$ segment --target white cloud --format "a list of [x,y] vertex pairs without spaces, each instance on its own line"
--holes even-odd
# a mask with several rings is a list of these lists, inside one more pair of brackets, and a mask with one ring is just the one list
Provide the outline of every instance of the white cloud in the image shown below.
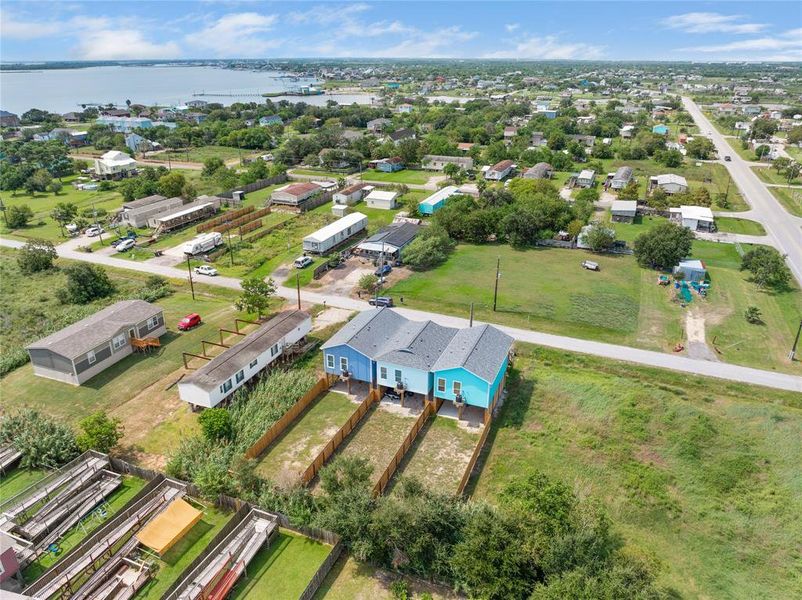
[[511,23],[513,24],[507,24],[506,23],[505,28],[507,32],[513,32],[516,30],[520,28],[520,24],[516,23]]
[[776,36],[747,39],[725,43],[682,48],[677,49],[681,52],[690,53],[701,53],[714,55],[718,58],[730,60],[765,61],[795,61],[802,60],[802,28],[797,28],[780,33]]
[[48,22],[40,20],[28,20],[18,19],[3,12],[0,16],[0,36],[7,39],[28,40],[49,37],[63,33],[63,25],[56,22]]
[[325,5],[319,5],[305,11],[295,11],[288,14],[286,18],[290,23],[297,24],[306,24],[310,23],[325,24],[340,23],[348,20],[354,16],[364,12],[370,10],[371,6],[365,3],[351,3],[353,4],[335,5],[331,4]]
[[553,35],[545,36],[531,36],[521,40],[512,49],[495,51],[485,54],[484,58],[501,58],[505,59],[514,58],[528,59],[561,60],[571,59],[584,60],[601,59],[604,54],[604,47],[580,42],[565,42]]
[[185,41],[190,45],[205,52],[209,52],[216,57],[264,57],[267,52],[280,44],[280,40],[264,38],[265,34],[270,31],[278,20],[277,15],[268,15],[252,12],[226,14],[204,28],[185,36]]
[[738,23],[745,18],[741,15],[724,15],[719,13],[701,12],[691,12],[666,18],[661,22],[664,26],[670,29],[680,30],[686,33],[719,33],[752,34],[760,32],[766,28],[766,24],[754,23]]
[[91,29],[86,31],[81,35],[79,44],[73,49],[75,57],[86,60],[114,60],[137,59],[166,59],[179,57],[182,53],[178,44],[174,42],[157,43],[147,40],[141,31],[134,29]]
[[392,46],[372,52],[369,56],[392,58],[441,58],[461,56],[465,53],[459,50],[459,44],[469,41],[477,37],[477,33],[463,31],[458,25],[429,31],[414,30],[407,38]]

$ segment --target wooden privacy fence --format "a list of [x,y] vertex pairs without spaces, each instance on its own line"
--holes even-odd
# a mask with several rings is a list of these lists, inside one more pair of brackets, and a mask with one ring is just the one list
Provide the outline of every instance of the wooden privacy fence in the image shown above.
[[276,224],[275,224],[260,231],[259,232],[244,239],[245,242],[253,242],[264,237],[273,232],[286,226],[292,219],[289,219]]
[[249,459],[254,459],[261,455],[268,446],[285,431],[288,426],[323,392],[329,389],[329,385],[328,378],[324,376],[319,379],[301,398],[297,400],[287,412],[280,418],[249,448],[245,451],[245,457]]
[[255,211],[255,206],[249,206],[247,207],[228,211],[222,215],[207,221],[197,226],[196,231],[200,233],[214,229],[218,225],[245,215]]
[[217,224],[213,227],[214,231],[222,233],[240,226],[270,214],[270,208],[264,208],[256,210],[251,210],[247,214],[231,219],[232,218],[227,219],[222,223]]
[[329,554],[313,576],[303,593],[299,596],[299,600],[310,600],[314,597],[321,585],[333,566],[340,556],[343,550],[343,542],[337,541]]
[[250,232],[260,228],[264,225],[262,219],[257,219],[240,226],[238,232],[240,239],[242,239],[243,235]]
[[321,452],[314,459],[301,476],[302,483],[307,484],[312,481],[326,462],[361,420],[368,411],[372,403],[378,400],[380,396],[377,390],[371,390],[348,420],[332,437]]
[[248,193],[262,189],[271,185],[287,181],[287,176],[285,172],[275,177],[269,178],[256,181],[256,182],[236,187],[218,194],[218,196],[232,200],[234,191],[241,191],[247,194]]
[[393,475],[406,454],[414,442],[417,436],[427,421],[435,411],[435,405],[431,402],[426,402],[423,410],[414,423],[403,441],[388,465],[384,470],[376,484],[374,485],[373,492],[374,497],[382,494],[386,488]]
[[484,446],[489,433],[492,421],[486,418],[483,432],[479,439],[461,479],[455,495],[459,496],[463,494],[466,487]]

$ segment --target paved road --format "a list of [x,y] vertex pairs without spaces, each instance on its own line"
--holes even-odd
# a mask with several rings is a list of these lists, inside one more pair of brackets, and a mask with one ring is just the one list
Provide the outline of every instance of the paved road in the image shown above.
[[733,180],[753,210],[754,219],[762,223],[774,246],[787,256],[787,263],[798,282],[802,285],[802,218],[789,214],[769,190],[752,171],[748,163],[735,153],[722,134],[717,131],[695,103],[687,96],[682,98],[686,110],[691,114],[696,124],[713,142],[720,157],[727,155],[731,156],[731,161],[722,163],[728,170]]
[[[802,377],[723,363],[692,359],[687,357],[580,339],[497,325],[517,340],[558,349],[584,353],[610,359],[621,360],[643,365],[681,371],[691,376],[696,375],[706,376],[779,389],[802,392]],[[61,257],[113,267],[133,270],[176,279],[187,279],[187,272],[180,268],[131,261],[95,253],[85,253],[59,246],[57,251]],[[355,311],[361,311],[370,308],[367,302],[346,297],[322,294],[301,290],[302,302],[320,304]],[[398,312],[412,319],[421,320],[429,319],[445,326],[463,327],[468,325],[468,321],[462,318],[400,307]],[[197,277],[195,281],[232,289],[240,289],[240,281],[235,278],[218,276],[214,277]],[[293,302],[297,296],[296,289],[279,286],[277,294]],[[0,245],[15,248],[22,247],[22,242],[0,238]]]

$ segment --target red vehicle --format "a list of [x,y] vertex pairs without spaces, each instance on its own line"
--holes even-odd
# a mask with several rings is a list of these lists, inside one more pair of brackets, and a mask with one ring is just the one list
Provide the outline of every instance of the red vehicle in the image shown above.
[[202,322],[200,315],[196,313],[193,313],[186,316],[178,322],[178,329],[182,331],[186,331],[200,325]]

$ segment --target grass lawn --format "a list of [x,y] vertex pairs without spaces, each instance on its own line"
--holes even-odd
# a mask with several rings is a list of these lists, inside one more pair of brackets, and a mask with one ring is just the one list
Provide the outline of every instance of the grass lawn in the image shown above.
[[162,161],[167,162],[168,157],[172,161],[201,163],[210,158],[219,158],[225,162],[236,159],[240,157],[247,158],[254,152],[250,150],[239,150],[238,148],[222,146],[211,145],[194,148],[176,149],[152,154],[148,156],[148,160]]
[[802,217],[802,189],[789,188],[771,187],[769,190],[783,206],[787,211],[796,216]]
[[424,184],[435,174],[430,171],[426,171],[409,169],[402,169],[402,170],[390,173],[374,170],[368,170],[363,172],[361,176],[362,180],[367,181],[383,182],[405,184]]
[[785,150],[789,156],[790,156],[798,162],[802,162],[802,148],[792,145],[788,144],[785,146]]
[[802,536],[802,481],[798,462],[802,451],[802,398],[797,394],[714,380],[519,344],[515,367],[508,380],[508,397],[492,427],[479,478],[473,482],[473,497],[493,501],[509,481],[539,470],[574,487],[582,495],[601,502],[624,539],[626,550],[657,566],[660,582],[687,598],[790,598],[799,596],[798,541]]
[[17,467],[12,470],[7,474],[0,476],[0,501],[5,501],[13,497],[44,478],[50,472],[40,469],[28,469]]
[[[773,168],[767,166],[765,167],[751,167],[752,171],[757,175],[760,180],[769,183],[784,185],[788,185],[789,182],[786,176],[780,174]],[[790,185],[798,185],[802,184],[802,177],[798,176],[790,181]]]
[[[468,317],[472,301],[479,320],[570,336],[669,352],[676,343],[684,339],[684,310],[675,302],[673,290],[655,284],[657,273],[638,266],[633,256],[592,255],[588,252],[549,248],[515,250],[505,245],[476,245],[460,244],[445,264],[431,271],[416,273],[392,287],[387,293],[395,298],[403,295],[405,304],[411,307]],[[717,345],[723,352],[722,359],[744,365],[799,373],[799,364],[790,365],[785,357],[792,343],[802,306],[802,294],[796,289],[781,293],[759,291],[740,270],[740,258],[734,245],[695,241],[692,256],[706,261],[712,280],[711,292],[705,300],[695,295],[693,307],[705,311],[708,341],[718,336]],[[643,229],[660,221],[647,217],[641,224],[614,224],[621,239],[633,240]],[[749,325],[742,316],[748,304],[759,306],[766,317],[766,327]],[[501,259],[497,312],[492,311],[494,278],[497,258]],[[585,271],[579,264],[586,257],[600,263],[601,272]]]
[[[155,574],[149,581],[134,597],[141,600],[158,600],[166,590],[198,555],[205,550],[213,538],[232,515],[212,507],[203,507],[203,518],[182,538],[157,561]],[[154,557],[151,552],[147,558]]]
[[666,173],[673,173],[685,177],[690,187],[694,188],[702,186],[708,188],[712,198],[719,193],[726,193],[729,184],[729,206],[725,209],[714,205],[713,210],[743,211],[749,208],[733,183],[724,165],[717,163],[700,162],[700,166],[696,166],[696,161],[686,158],[682,166],[675,168],[667,168],[650,159],[628,161],[617,159],[605,159],[601,161],[604,167],[604,173],[613,172],[620,166],[632,166],[634,176],[638,179],[641,191],[645,190],[648,183],[648,177]]
[[750,162],[759,162],[759,160],[753,149],[747,148],[743,148],[741,140],[737,138],[729,138],[729,137],[725,139],[734,152],[740,156],[743,159]]
[[247,568],[248,576],[241,578],[228,597],[232,600],[295,600],[302,594],[311,579],[331,551],[331,546],[287,530],[281,530],[269,546],[259,551]]
[[256,472],[261,476],[274,481],[286,478],[290,479],[307,468],[312,461],[356,409],[357,405],[344,394],[336,392],[328,392],[314,401],[260,457]]
[[481,434],[480,430],[470,431],[458,425],[456,419],[435,416],[423,432],[419,434],[413,446],[408,453],[395,480],[399,477],[415,477],[431,490],[443,493],[456,493],[460,481]]
[[308,176],[313,176],[325,178],[336,179],[348,177],[348,173],[334,171],[311,169],[292,169],[288,171],[289,176],[293,174]]
[[718,231],[723,232],[761,236],[767,234],[761,223],[752,220],[729,217],[717,217],[715,221]]
[[92,517],[86,518],[67,532],[58,542],[62,552],[56,557],[49,553],[43,555],[36,561],[30,564],[23,572],[23,576],[26,582],[31,583],[59,561],[73,548],[81,543],[89,534],[115,515],[145,486],[146,481],[135,477],[126,476],[119,487],[107,498],[105,504],[106,516],[102,517],[97,513],[92,513]]
[[428,593],[432,600],[444,600],[458,597],[450,593],[445,593],[421,581],[384,571],[367,564],[360,563],[343,553],[324,580],[313,600],[394,600],[398,597],[394,595],[389,587],[398,579],[406,582],[411,593],[410,600],[420,600],[424,598],[423,594]]
[[349,436],[339,449],[336,456],[360,456],[369,460],[374,469],[372,477],[374,481],[378,480],[382,472],[387,466],[412,426],[416,417],[394,413],[378,405],[374,404],[355,429]]

